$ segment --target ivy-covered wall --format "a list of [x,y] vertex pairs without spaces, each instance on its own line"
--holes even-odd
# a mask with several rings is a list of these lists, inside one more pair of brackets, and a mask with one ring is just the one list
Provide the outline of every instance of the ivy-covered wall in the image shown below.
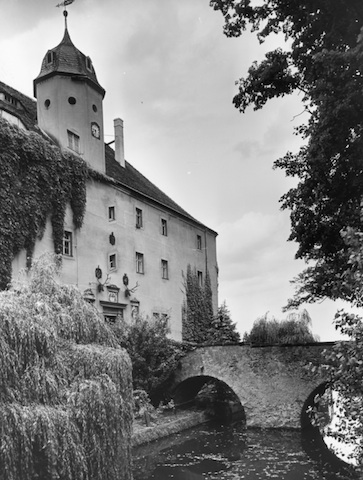
[[64,222],[67,203],[72,207],[74,227],[79,229],[82,225],[86,203],[86,181],[90,171],[83,160],[69,152],[63,152],[40,134],[22,130],[0,119],[0,290],[6,289],[11,279],[11,272],[12,260],[21,250],[25,249],[27,254],[27,267],[31,266],[31,261],[36,239],[41,239],[45,229],[47,218],[51,220],[55,253],[60,253],[62,249]]

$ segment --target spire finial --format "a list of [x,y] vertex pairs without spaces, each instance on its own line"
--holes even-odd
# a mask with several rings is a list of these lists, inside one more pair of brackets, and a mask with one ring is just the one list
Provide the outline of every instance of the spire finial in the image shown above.
[[65,30],[67,30],[67,18],[68,14],[67,10],[64,10],[63,13],[65,21]]

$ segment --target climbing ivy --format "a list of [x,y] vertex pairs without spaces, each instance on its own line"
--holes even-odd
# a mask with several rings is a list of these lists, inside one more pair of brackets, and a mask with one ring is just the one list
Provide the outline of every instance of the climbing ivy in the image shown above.
[[50,218],[53,231],[54,253],[61,253],[64,227],[64,221],[67,203],[72,207],[74,227],[78,229],[82,226],[86,202],[86,180],[88,176],[88,168],[83,160],[68,152],[63,152],[40,134],[22,130],[5,121],[0,119],[0,264],[0,289],[5,290],[11,280],[12,266],[12,260],[21,250],[25,249],[27,257],[27,267],[30,267],[36,240],[41,239],[44,233],[47,219]]
[[182,324],[182,333],[183,341],[201,343],[208,341],[210,336],[210,330],[214,315],[213,310],[211,282],[208,270],[207,270],[203,287],[200,285],[196,268],[192,269],[191,265],[188,265],[184,279],[185,299],[183,307]]
[[240,336],[236,328],[236,324],[232,322],[229,311],[225,302],[218,308],[217,316],[213,312],[213,295],[210,276],[208,269],[206,272],[204,284],[200,285],[196,269],[188,265],[186,273],[184,277],[184,285],[185,297],[182,310],[182,337],[184,342],[225,345],[240,342]]

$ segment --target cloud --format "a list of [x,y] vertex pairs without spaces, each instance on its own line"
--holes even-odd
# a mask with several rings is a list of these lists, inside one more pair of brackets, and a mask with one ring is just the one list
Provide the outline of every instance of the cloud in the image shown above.
[[236,279],[248,279],[264,277],[268,276],[270,272],[276,272],[279,268],[284,269],[286,260],[290,261],[293,257],[294,246],[286,242],[289,232],[289,224],[286,216],[278,212],[274,214],[268,214],[260,212],[248,212],[236,221],[228,223],[223,223],[218,226],[219,235],[218,244],[219,262],[224,265],[223,280],[230,281]]

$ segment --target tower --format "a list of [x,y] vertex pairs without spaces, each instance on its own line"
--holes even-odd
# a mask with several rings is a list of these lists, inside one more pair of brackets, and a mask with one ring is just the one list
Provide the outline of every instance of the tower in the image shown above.
[[42,62],[41,70],[34,82],[34,95],[37,99],[37,108],[38,124],[47,134],[58,142],[62,148],[69,149],[81,156],[95,170],[105,173],[105,151],[103,135],[103,99],[106,92],[98,82],[91,59],[78,50],[71,41],[67,26],[67,11],[64,10],[65,30],[63,38],[59,45],[47,52]]

